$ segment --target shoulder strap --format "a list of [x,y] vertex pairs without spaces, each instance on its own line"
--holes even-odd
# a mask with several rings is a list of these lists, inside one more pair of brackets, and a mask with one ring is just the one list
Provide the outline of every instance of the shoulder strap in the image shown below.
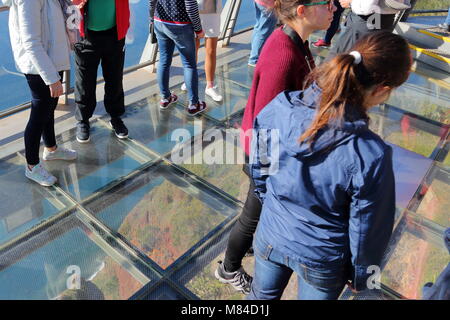
[[312,70],[310,59],[312,59],[312,55],[310,58],[310,55],[307,50],[303,41],[296,31],[292,29],[289,25],[285,24],[282,29],[285,34],[289,37],[300,50],[301,51],[310,70],[311,72]]

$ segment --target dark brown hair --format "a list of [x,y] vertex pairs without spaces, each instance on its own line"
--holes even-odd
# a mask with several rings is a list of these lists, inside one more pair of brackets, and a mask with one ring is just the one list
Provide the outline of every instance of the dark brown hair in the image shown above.
[[386,31],[378,31],[369,34],[358,41],[351,51],[358,51],[362,57],[361,63],[355,65],[355,57],[349,54],[341,54],[317,68],[308,77],[307,86],[315,81],[322,90],[322,94],[316,115],[310,126],[299,139],[299,143],[307,141],[312,144],[320,130],[332,123],[341,123],[345,120],[350,121],[361,119],[368,119],[366,108],[364,104],[365,95],[368,89],[376,85],[381,85],[396,88],[407,80],[412,63],[409,46],[404,38]]
[[275,12],[278,18],[284,23],[293,19],[296,17],[296,12],[297,8],[299,5],[308,4],[314,1],[310,0],[275,0],[273,9]]

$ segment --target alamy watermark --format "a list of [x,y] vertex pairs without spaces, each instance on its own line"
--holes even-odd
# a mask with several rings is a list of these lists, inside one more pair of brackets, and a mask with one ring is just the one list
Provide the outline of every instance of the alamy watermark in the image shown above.
[[75,265],[72,265],[67,268],[66,273],[71,275],[67,278],[66,283],[66,285],[67,289],[72,290],[79,290],[81,287],[81,270],[79,266]]
[[381,268],[377,265],[372,265],[367,268],[367,273],[372,275],[367,279],[367,280],[366,284],[368,289],[371,290],[375,289],[380,290],[381,288]]

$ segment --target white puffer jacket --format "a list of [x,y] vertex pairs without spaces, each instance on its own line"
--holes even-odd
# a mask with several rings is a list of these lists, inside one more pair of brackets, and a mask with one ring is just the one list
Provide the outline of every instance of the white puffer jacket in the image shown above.
[[59,0],[0,0],[2,4],[10,7],[9,18],[9,29],[12,49],[17,69],[24,74],[39,74],[48,86],[62,79],[57,72],[70,69],[70,47],[66,31],[65,21]]

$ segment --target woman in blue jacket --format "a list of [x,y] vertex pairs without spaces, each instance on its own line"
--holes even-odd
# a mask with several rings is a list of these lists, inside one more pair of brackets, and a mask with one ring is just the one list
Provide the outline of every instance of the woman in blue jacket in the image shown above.
[[408,77],[411,64],[411,58],[407,42],[400,36],[383,31],[363,37],[349,54],[341,54],[318,68],[312,74],[309,88],[303,91],[282,92],[257,115],[254,126],[256,132],[252,141],[251,153],[252,173],[257,193],[264,205],[254,241],[255,259],[255,275],[249,299],[279,299],[293,271],[297,273],[299,282],[298,299],[337,299],[347,282],[355,290],[362,290],[366,288],[367,279],[380,264],[393,228],[395,209],[395,190],[392,163],[392,149],[377,135],[368,129],[368,109],[387,100],[392,90],[402,84]]

